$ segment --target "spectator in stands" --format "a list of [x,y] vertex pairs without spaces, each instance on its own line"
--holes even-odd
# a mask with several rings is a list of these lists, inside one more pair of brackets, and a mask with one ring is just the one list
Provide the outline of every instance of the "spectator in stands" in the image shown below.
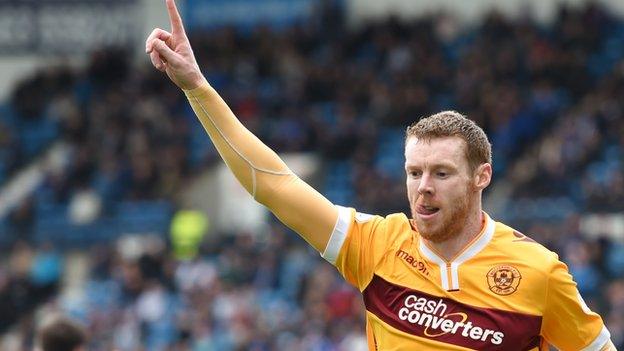
[[83,327],[74,321],[65,317],[59,316],[46,321],[39,331],[37,337],[38,346],[37,351],[85,351],[87,340],[86,332]]

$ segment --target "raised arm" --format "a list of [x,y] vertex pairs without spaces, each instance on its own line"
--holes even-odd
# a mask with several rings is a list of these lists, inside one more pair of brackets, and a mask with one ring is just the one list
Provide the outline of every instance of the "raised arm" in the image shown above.
[[163,72],[179,87],[183,89],[196,114],[224,161],[245,189],[253,196],[255,200],[269,208],[281,221],[298,233],[319,252],[324,252],[338,218],[338,209],[327,199],[295,175],[275,153],[240,123],[228,106],[202,75],[185,32],[181,18],[173,0],[166,0],[171,26],[171,32],[155,28],[146,40],[146,50],[154,67]]

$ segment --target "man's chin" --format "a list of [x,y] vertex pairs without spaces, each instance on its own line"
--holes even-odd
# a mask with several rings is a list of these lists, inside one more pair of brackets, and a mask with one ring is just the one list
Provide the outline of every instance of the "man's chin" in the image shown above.
[[438,243],[442,242],[448,239],[443,233],[430,232],[424,231],[419,231],[420,236],[427,240],[431,242]]
[[440,243],[445,241],[453,237],[452,231],[447,229],[448,230],[442,230],[422,223],[418,223],[416,220],[416,226],[420,236],[429,241],[435,243]]

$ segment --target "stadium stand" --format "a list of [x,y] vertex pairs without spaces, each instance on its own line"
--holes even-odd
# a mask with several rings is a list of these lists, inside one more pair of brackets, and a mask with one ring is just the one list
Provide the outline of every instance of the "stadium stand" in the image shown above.
[[[271,147],[286,152],[319,151],[326,167],[320,190],[334,202],[353,206],[364,212],[385,213],[408,210],[402,176],[404,127],[418,117],[444,109],[458,109],[485,127],[494,145],[495,181],[508,183],[512,191],[501,218],[558,253],[570,268],[588,305],[603,316],[617,348],[624,348],[624,241],[607,236],[587,237],[579,224],[581,213],[623,213],[624,202],[624,22],[594,3],[578,10],[562,7],[554,24],[544,27],[526,18],[512,21],[494,12],[481,23],[454,36],[446,35],[452,20],[442,14],[407,23],[392,19],[348,31],[341,8],[331,8],[313,21],[275,30],[260,25],[244,33],[228,27],[191,34],[197,58],[210,83],[223,95],[239,118]],[[154,71],[125,60],[125,53],[112,48],[94,52],[88,66],[81,70],[59,67],[44,69],[17,85],[10,100],[0,105],[0,185],[57,142],[69,146],[68,159],[59,171],[47,173],[38,188],[0,222],[0,240],[7,263],[0,266],[0,333],[5,333],[0,350],[24,350],[30,348],[38,310],[62,310],[88,324],[91,350],[227,350],[366,350],[362,301],[317,254],[279,224],[272,225],[267,236],[260,238],[248,233],[220,233],[206,238],[196,259],[183,262],[174,261],[167,243],[170,221],[176,210],[176,194],[194,174],[217,162],[216,154],[180,91]],[[73,286],[72,295],[58,293],[70,264],[69,248],[88,250],[88,273]],[[128,238],[122,233],[151,232],[155,234]]]

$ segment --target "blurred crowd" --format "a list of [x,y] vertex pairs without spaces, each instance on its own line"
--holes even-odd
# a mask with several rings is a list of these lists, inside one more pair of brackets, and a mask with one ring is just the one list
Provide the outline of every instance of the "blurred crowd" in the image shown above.
[[[316,17],[280,31],[262,25],[245,32],[230,27],[192,33],[192,43],[202,71],[247,126],[273,148],[283,152],[318,151],[326,164],[324,182],[316,186],[333,201],[365,211],[384,214],[407,210],[402,174],[403,129],[418,118],[443,109],[457,109],[485,128],[494,146],[495,181],[510,183],[513,199],[503,219],[560,254],[573,273],[589,306],[602,314],[618,347],[624,349],[624,243],[609,238],[587,239],[578,226],[580,212],[622,212],[624,208],[624,23],[594,3],[575,9],[562,7],[552,25],[542,26],[527,17],[511,20],[493,12],[476,27],[465,28],[444,13],[405,23],[393,18],[348,30],[339,2],[323,2]],[[72,146],[65,168],[48,175],[38,190],[12,212],[4,224],[6,248],[20,265],[1,265],[0,295],[22,300],[22,310],[0,315],[0,327],[17,326],[17,344],[28,344],[34,310],[44,302],[80,317],[88,326],[95,350],[169,350],[365,350],[362,300],[312,251],[277,224],[261,235],[221,233],[207,240],[198,259],[177,263],[170,254],[165,241],[152,240],[141,250],[130,253],[111,244],[92,249],[91,268],[82,296],[63,299],[55,294],[62,272],[62,257],[36,239],[47,235],[42,216],[59,214],[49,208],[65,209],[86,196],[100,204],[99,217],[117,214],[120,202],[173,201],[187,178],[219,159],[180,91],[161,74],[143,63],[136,65],[122,49],[96,51],[84,71],[65,67],[48,67],[17,86],[9,104],[3,105],[0,123],[0,180],[6,179],[59,139]],[[59,270],[40,293],[37,283],[37,256],[54,257]]]
[[[56,296],[39,307],[39,314],[63,312],[86,324],[90,340],[90,350],[341,350],[350,351],[367,350],[364,309],[360,295],[337,276],[333,267],[320,261],[319,256],[280,224],[275,224],[264,238],[243,234],[208,238],[201,247],[200,256],[191,260],[175,261],[162,238],[147,236],[123,239],[111,245],[94,247],[89,253],[89,275],[74,292]],[[36,328],[37,311],[23,310],[20,322],[0,344],[3,350],[31,350],[33,332]],[[29,263],[24,251],[13,251],[11,257]]]

